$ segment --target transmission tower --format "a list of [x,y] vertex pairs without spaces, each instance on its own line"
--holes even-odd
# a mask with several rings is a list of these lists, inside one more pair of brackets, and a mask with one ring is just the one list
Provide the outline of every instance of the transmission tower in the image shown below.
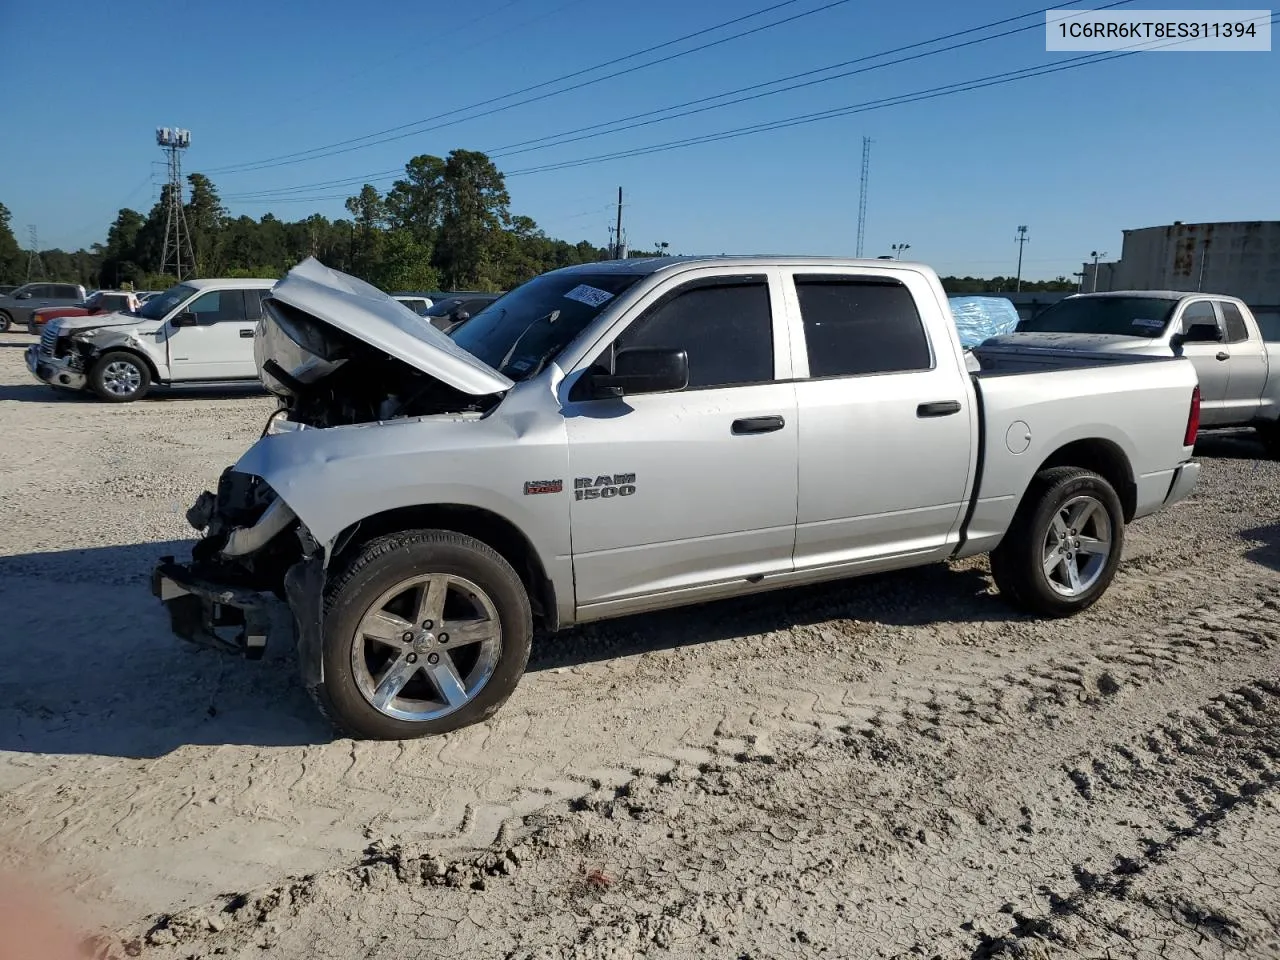
[[30,282],[34,279],[45,279],[45,269],[39,251],[37,227],[33,225],[28,225],[29,246],[26,282]]
[[855,256],[861,258],[863,254],[869,170],[870,151],[872,140],[868,137],[863,137],[863,143],[860,190],[858,214],[856,248]]
[[195,260],[190,232],[186,223],[181,166],[182,152],[190,146],[190,131],[174,127],[162,127],[156,129],[156,142],[166,154],[168,173],[165,234],[160,272],[172,275],[180,282],[195,271]]

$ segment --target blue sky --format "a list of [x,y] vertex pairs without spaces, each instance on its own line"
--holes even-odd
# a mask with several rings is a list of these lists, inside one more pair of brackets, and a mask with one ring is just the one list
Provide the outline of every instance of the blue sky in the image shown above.
[[[496,160],[509,177],[513,211],[531,216],[552,236],[606,244],[618,185],[626,191],[625,228],[633,248],[667,240],[673,253],[764,252],[854,254],[862,137],[873,137],[865,255],[880,255],[897,242],[944,274],[1012,274],[1016,260],[1015,227],[1030,226],[1023,276],[1042,279],[1075,271],[1093,248],[1119,254],[1122,229],[1180,221],[1280,219],[1279,64],[1276,53],[1147,53],[1018,82],[722,142],[550,172],[515,175],[522,168],[625,150],[884,98],[1072,57],[1046,51],[1042,15],[999,28],[1038,25],[1017,35],[698,115]],[[0,97],[7,143],[0,157],[0,193],[23,245],[28,224],[38,224],[41,246],[69,248],[101,240],[118,207],[150,208],[164,174],[153,128],[177,124],[194,131],[186,171],[210,171],[359,137],[497,97],[764,8],[771,0],[687,0],[681,3],[603,4],[590,0],[475,0],[471,3],[219,0],[46,0],[31,4],[0,0],[0,29],[29,52]],[[847,3],[663,64],[534,103],[331,157],[248,172],[210,172],[233,213],[341,216],[346,187],[301,189],[292,196],[322,199],[283,203],[231,198],[399,168],[413,154],[497,148],[845,61],[1041,9],[1028,1]],[[614,70],[824,6],[833,0],[797,0],[771,13],[619,66]],[[1205,4],[1139,2],[1129,8],[1203,9]]]

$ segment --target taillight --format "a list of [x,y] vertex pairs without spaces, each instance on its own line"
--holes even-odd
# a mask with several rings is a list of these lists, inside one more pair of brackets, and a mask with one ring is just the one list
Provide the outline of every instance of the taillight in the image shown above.
[[1198,384],[1193,391],[1184,439],[1184,446],[1194,446],[1197,437],[1200,418],[1201,394]]

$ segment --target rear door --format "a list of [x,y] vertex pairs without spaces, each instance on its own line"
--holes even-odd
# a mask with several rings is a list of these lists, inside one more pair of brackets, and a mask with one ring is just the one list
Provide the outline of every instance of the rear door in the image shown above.
[[[169,327],[169,348],[173,380],[181,381],[251,379],[257,375],[253,357],[253,339],[256,321],[250,319],[245,300],[245,291],[238,289],[209,290],[197,296],[183,309],[196,315],[196,326]],[[254,297],[254,308],[260,317],[260,302]]]
[[1259,332],[1251,331],[1243,314],[1235,303],[1228,301],[1217,301],[1224,327],[1226,349],[1230,352],[1229,375],[1223,407],[1223,424],[1242,424],[1250,422],[1258,413],[1268,374],[1268,359],[1266,349]]
[[1226,399],[1230,374],[1231,351],[1221,319],[1212,300],[1206,298],[1189,301],[1184,305],[1179,322],[1180,332],[1185,333],[1196,323],[1214,324],[1219,331],[1221,342],[1184,343],[1181,353],[1192,361],[1197,371],[1201,393],[1201,424],[1207,426],[1219,424],[1227,420]]
[[614,349],[651,346],[686,350],[691,376],[685,390],[605,399],[573,399],[582,393],[569,389],[564,408],[573,491],[571,522],[574,576],[579,609],[639,609],[648,596],[742,590],[749,579],[790,571],[796,511],[796,414],[785,319],[779,307],[778,275],[762,271],[735,273],[703,271],[674,277],[648,297],[631,323],[594,357],[609,370]]
[[951,343],[931,344],[916,304],[934,300],[926,280],[915,273],[833,268],[792,270],[787,277],[799,345],[794,348],[798,418],[798,514],[795,553],[796,571],[843,565],[893,566],[897,558],[949,553],[965,501],[976,420],[967,383]]

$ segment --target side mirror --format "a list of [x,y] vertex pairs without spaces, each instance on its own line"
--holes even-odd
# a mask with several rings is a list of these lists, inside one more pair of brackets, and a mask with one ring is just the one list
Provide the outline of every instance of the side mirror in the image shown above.
[[1171,338],[1171,345],[1176,347],[1186,343],[1199,343],[1222,342],[1222,333],[1216,323],[1208,322],[1198,322],[1192,324],[1186,331]]
[[24,292],[16,295],[15,299],[22,300],[31,299],[33,295],[29,292]]
[[198,318],[196,314],[190,311],[186,311],[173,316],[170,322],[173,327],[196,326],[198,322]]
[[470,315],[466,310],[458,309],[451,314],[451,319],[456,323],[461,323],[470,319]]
[[687,388],[689,377],[687,351],[668,348],[631,348],[618,351],[614,359],[614,372],[591,375],[592,392],[596,398],[619,397],[629,394],[673,391]]

